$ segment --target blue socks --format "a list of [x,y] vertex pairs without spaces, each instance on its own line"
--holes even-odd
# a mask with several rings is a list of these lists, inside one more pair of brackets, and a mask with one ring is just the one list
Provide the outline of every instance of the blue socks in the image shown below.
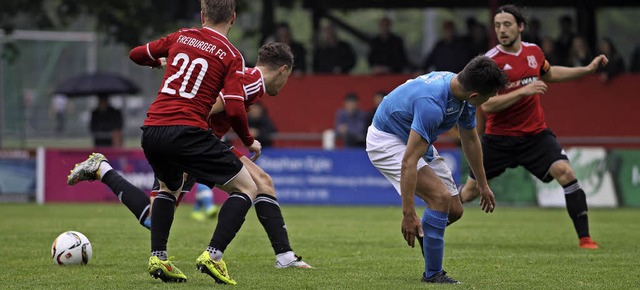
[[437,211],[426,208],[422,217],[422,227],[424,234],[424,244],[423,251],[425,255],[425,278],[430,278],[443,270],[442,266],[444,250],[444,234],[448,219],[448,213],[446,212]]

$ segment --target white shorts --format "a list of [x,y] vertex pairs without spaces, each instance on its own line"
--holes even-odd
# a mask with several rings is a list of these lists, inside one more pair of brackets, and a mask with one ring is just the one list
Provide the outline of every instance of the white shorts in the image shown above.
[[[399,194],[401,194],[400,183],[402,158],[406,149],[406,145],[404,141],[392,134],[381,131],[371,125],[368,129],[366,140],[366,148],[369,158],[372,163],[389,181],[394,187]],[[433,147],[434,158],[432,162],[427,162],[423,157],[418,161],[417,168],[419,170],[423,167],[428,165],[437,175],[445,185],[452,196],[458,195],[459,193],[451,172],[444,161],[444,158],[439,155],[435,147]]]

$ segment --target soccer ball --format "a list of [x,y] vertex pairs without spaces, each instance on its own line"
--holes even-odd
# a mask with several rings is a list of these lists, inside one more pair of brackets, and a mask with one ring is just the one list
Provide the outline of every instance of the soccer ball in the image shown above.
[[88,263],[92,255],[92,247],[90,242],[86,236],[79,232],[75,231],[68,231],[59,235],[54,241],[51,248],[52,260],[58,265],[84,265]]

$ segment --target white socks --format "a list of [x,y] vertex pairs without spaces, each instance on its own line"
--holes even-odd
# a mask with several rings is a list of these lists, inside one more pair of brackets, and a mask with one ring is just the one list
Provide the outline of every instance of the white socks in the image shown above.
[[99,165],[99,168],[97,174],[98,175],[100,180],[101,180],[104,175],[109,171],[113,169],[109,163],[105,161],[101,161]]

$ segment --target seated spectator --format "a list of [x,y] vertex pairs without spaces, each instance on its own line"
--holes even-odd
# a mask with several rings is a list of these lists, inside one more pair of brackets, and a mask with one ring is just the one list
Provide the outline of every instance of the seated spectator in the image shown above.
[[373,74],[402,73],[407,65],[408,63],[402,38],[392,33],[391,28],[392,23],[390,19],[386,17],[380,20],[379,25],[379,33],[370,41],[370,49],[368,57],[368,61],[372,75]]
[[585,39],[581,36],[577,36],[573,38],[570,50],[569,57],[569,66],[576,67],[589,65],[588,64],[592,61],[593,57],[591,51],[587,45]]
[[443,24],[443,34],[440,40],[436,44],[425,60],[422,67],[425,72],[434,71],[448,71],[457,73],[461,71],[473,56],[469,46],[456,34],[455,25],[452,21],[445,21]]
[[262,103],[259,102],[252,105],[247,114],[249,129],[254,138],[260,142],[263,147],[273,147],[273,134],[277,132],[277,129],[270,117],[269,117],[267,109]]
[[602,81],[607,81],[615,76],[625,72],[625,68],[624,61],[622,57],[618,52],[615,46],[610,38],[605,38],[600,41],[599,46],[599,53],[604,54],[608,58],[609,62],[606,66],[603,67],[599,70]]
[[307,68],[306,65],[306,50],[302,44],[293,40],[289,25],[283,22],[276,25],[275,36],[275,42],[283,43],[289,45],[293,54],[294,58],[293,73],[297,75],[306,73]]
[[367,130],[368,126],[372,124],[372,121],[376,111],[379,105],[387,94],[387,92],[383,91],[377,91],[373,96],[373,103],[372,107],[367,114],[367,118],[365,124],[366,122],[365,133]]
[[332,24],[326,23],[323,27],[318,41],[314,49],[313,56],[313,71],[316,73],[322,73],[345,74],[350,72],[356,64],[356,55],[351,45],[338,39],[334,28]]
[[359,108],[359,98],[357,94],[353,93],[348,93],[344,99],[344,106],[336,113],[335,126],[336,135],[343,140],[345,147],[365,147],[365,128],[370,124],[366,124],[366,113]]

